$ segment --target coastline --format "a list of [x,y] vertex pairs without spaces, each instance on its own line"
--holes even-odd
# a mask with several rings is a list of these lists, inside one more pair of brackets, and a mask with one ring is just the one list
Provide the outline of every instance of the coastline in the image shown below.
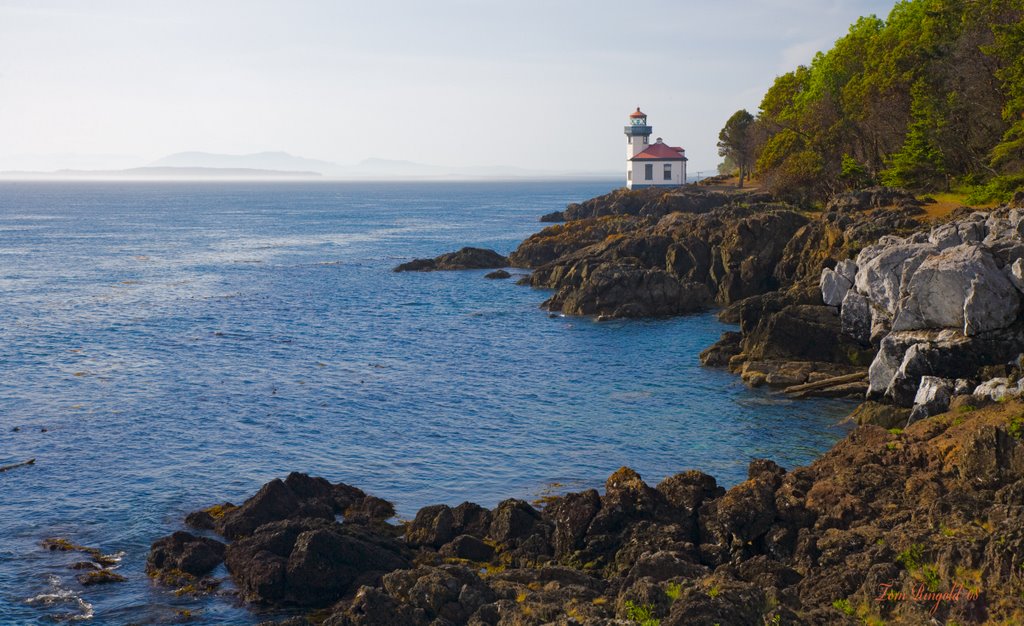
[[[810,466],[787,471],[767,459],[752,461],[747,480],[727,491],[698,470],[672,476],[653,488],[627,467],[608,478],[603,495],[593,490],[553,497],[539,510],[522,501],[506,500],[490,511],[473,504],[426,506],[405,526],[390,526],[385,515],[364,511],[363,500],[337,500],[354,489],[295,474],[274,483],[219,519],[203,519],[199,526],[236,540],[226,548],[228,566],[243,598],[260,604],[330,608],[313,616],[317,624],[435,623],[436,619],[458,624],[611,623],[711,624],[716,623],[850,623],[883,619],[912,624],[931,615],[971,622],[994,611],[1008,620],[1024,614],[1012,589],[1015,579],[996,547],[1013,540],[1023,511],[1016,494],[1024,473],[1020,403],[1008,396],[993,406],[972,387],[954,407],[935,405],[904,429],[862,425]],[[807,216],[754,194],[737,207],[730,198],[697,193],[698,198],[656,197],[658,205],[619,203],[617,213],[589,215],[530,237],[510,258],[513,265],[533,269],[530,285],[555,289],[547,308],[602,318],[662,316],[722,304],[722,319],[739,322],[741,328],[704,353],[709,364],[727,365],[747,382],[863,396],[868,376],[867,363],[878,357],[877,338],[852,336],[830,294],[829,268],[864,246],[863,234],[907,236],[928,226],[913,217],[921,211],[909,197],[878,189],[859,198],[842,200],[820,216]],[[204,541],[177,534],[153,547],[151,572],[157,577]],[[338,567],[350,574],[326,592],[302,581]],[[717,254],[696,255],[694,242],[716,240]],[[838,362],[848,369],[820,378],[812,377]],[[353,570],[350,548],[369,559]],[[692,304],[664,308],[681,297]],[[889,403],[901,417],[910,411]],[[732,256],[735,269],[720,260]]]

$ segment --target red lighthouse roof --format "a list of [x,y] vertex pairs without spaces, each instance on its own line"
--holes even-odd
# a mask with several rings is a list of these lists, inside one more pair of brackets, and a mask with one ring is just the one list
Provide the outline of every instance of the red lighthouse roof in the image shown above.
[[671,147],[663,143],[655,143],[632,158],[631,160],[676,160],[685,161],[689,160],[682,154],[682,148],[675,147]]
[[638,106],[636,110],[636,111],[629,116],[632,119],[640,118],[644,118],[647,117],[645,113],[641,112],[640,108]]

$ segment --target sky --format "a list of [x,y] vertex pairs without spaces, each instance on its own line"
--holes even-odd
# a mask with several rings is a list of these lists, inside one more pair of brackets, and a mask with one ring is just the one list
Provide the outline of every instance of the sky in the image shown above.
[[514,166],[537,170],[617,172],[623,168],[626,116],[640,105],[658,137],[687,149],[690,173],[713,169],[720,160],[715,145],[721,125],[738,108],[755,109],[775,77],[811,60],[816,51],[826,49],[862,14],[888,15],[894,0],[754,0],[609,2],[602,0],[287,0],[80,0],[0,0],[0,169],[114,168],[140,166],[177,151],[201,151],[236,154],[279,150],[348,165],[370,157],[455,166]]

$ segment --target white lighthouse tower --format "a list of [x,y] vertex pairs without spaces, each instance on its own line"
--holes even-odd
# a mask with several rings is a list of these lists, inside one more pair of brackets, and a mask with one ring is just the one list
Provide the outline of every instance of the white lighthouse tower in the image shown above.
[[638,108],[629,117],[629,124],[625,128],[625,132],[627,140],[627,152],[626,156],[627,162],[639,153],[646,149],[649,145],[649,139],[652,132],[652,127],[647,124],[647,115]]
[[654,143],[650,142],[652,128],[647,121],[647,115],[638,108],[629,117],[629,123],[624,130],[627,140],[626,153],[627,187],[632,189],[655,186],[678,186],[686,183],[686,166],[687,160],[684,148],[669,146],[659,136]]

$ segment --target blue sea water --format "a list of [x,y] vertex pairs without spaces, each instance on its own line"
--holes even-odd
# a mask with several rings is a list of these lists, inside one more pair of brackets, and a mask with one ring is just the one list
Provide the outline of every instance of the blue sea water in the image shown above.
[[[636,468],[651,484],[678,471],[699,467],[729,486],[743,479],[748,459],[767,456],[787,467],[808,463],[844,433],[838,421],[851,407],[844,401],[791,401],[767,390],[749,390],[726,372],[700,368],[697,355],[726,329],[711,313],[669,320],[597,322],[551,316],[537,307],[548,294],[504,280],[485,280],[481,271],[393,274],[393,265],[474,244],[507,253],[540,226],[537,216],[612,189],[614,181],[524,183],[0,183],[0,466],[34,457],[37,464],[0,474],[0,624],[41,623],[92,615],[90,623],[171,623],[188,609],[198,623],[250,624],[268,617],[225,598],[180,598],[148,581],[143,570],[149,543],[181,526],[186,512],[225,500],[240,502],[268,480],[296,470],[353,484],[394,502],[402,518],[431,503],[472,500],[489,507],[501,500],[597,486],[622,464]],[[82,556],[44,550],[40,540],[57,536],[120,555],[125,583],[83,588],[68,565]]]

